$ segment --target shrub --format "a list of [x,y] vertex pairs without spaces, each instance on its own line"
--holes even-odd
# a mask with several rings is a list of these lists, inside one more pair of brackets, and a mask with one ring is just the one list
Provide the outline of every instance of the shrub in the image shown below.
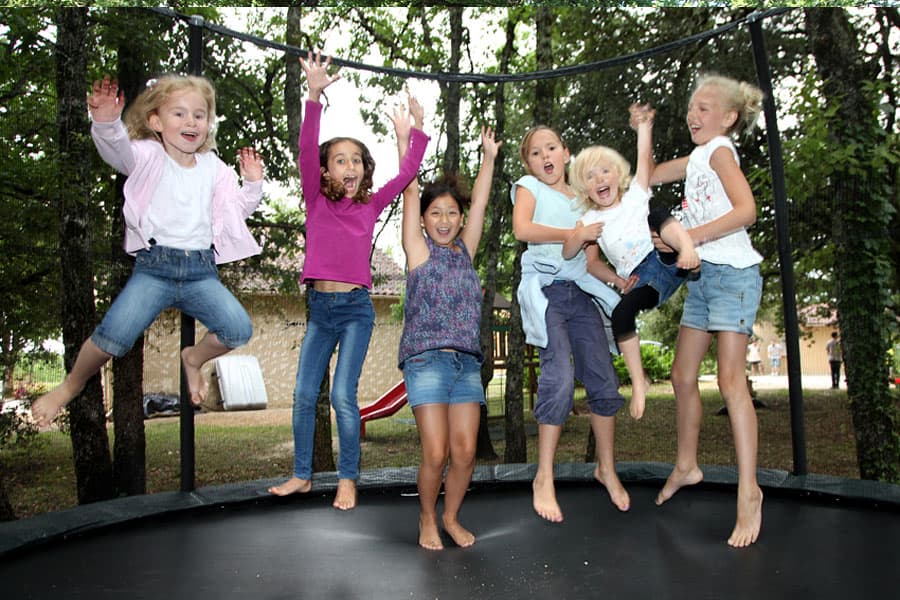
[[[641,360],[646,375],[651,383],[670,379],[672,365],[674,358],[674,351],[665,346],[653,344],[641,344]],[[622,356],[616,355],[613,362],[621,384],[631,384],[630,378]]]

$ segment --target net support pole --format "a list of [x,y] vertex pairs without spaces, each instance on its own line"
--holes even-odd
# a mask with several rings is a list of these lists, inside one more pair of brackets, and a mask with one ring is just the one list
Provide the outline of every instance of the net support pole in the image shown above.
[[795,282],[788,223],[788,213],[782,149],[779,131],[770,71],[762,28],[762,16],[753,15],[748,19],[755,65],[759,84],[765,95],[763,102],[772,178],[777,246],[780,264],[789,391],[794,475],[803,475],[807,473],[806,443],[803,416],[803,401],[798,317],[796,303]]
[[[195,488],[195,442],[194,409],[182,363],[180,362],[180,480],[180,488],[182,492],[192,492]],[[189,23],[189,71],[191,75],[201,75],[202,71],[203,36],[203,18],[198,16],[192,16]],[[195,319],[182,312],[180,328],[181,332],[180,343],[181,350],[195,344]]]

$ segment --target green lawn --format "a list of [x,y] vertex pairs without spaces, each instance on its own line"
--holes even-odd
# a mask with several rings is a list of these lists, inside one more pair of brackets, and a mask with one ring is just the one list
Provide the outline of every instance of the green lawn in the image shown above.
[[[289,419],[279,424],[247,424],[239,413],[229,413],[225,424],[198,423],[196,429],[196,486],[288,476],[292,469],[292,434]],[[0,451],[0,472],[17,516],[23,517],[77,505],[70,439],[62,433],[50,432],[41,434],[37,442],[28,448]],[[811,390],[804,391],[808,472],[858,478],[852,427],[845,391]],[[675,454],[674,399],[667,384],[652,387],[643,420],[633,421],[624,408],[617,422],[617,459],[621,461],[650,461],[673,462]],[[362,469],[418,464],[418,439],[411,413],[407,407],[392,418],[369,422],[362,450]],[[792,471],[791,433],[787,390],[758,392],[768,408],[758,410],[760,436],[759,467]],[[179,489],[179,438],[177,418],[147,420],[146,428],[148,493]],[[702,464],[734,465],[734,455],[728,418],[716,414],[722,403],[714,390],[702,392],[705,411],[700,443]],[[589,425],[586,407],[578,400],[575,414],[566,422],[556,462],[584,462]],[[503,461],[502,417],[495,417],[490,423],[498,459],[479,463],[489,464]],[[536,440],[533,422],[528,412],[528,462],[536,462]]]

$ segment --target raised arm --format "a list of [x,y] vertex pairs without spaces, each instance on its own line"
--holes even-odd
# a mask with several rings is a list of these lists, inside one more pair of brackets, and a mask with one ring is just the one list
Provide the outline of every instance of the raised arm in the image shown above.
[[637,132],[637,158],[635,174],[633,181],[646,190],[650,190],[650,180],[654,167],[652,153],[652,129],[655,115],[655,111],[648,105],[632,104],[629,109],[630,113],[629,125]]
[[129,176],[134,170],[136,163],[135,149],[133,146],[121,117],[125,99],[123,94],[118,88],[118,81],[105,76],[103,80],[95,80],[87,99],[91,120],[91,135],[98,153],[105,162],[117,171]]
[[409,110],[401,104],[396,105],[389,117],[394,124],[395,134],[397,141],[398,153],[398,157],[401,163],[409,147],[409,143],[412,127],[423,130],[424,122],[424,109],[414,96],[408,95]]
[[429,256],[429,252],[421,225],[420,197],[417,179],[415,179],[404,189],[403,194],[401,240],[406,259],[407,269],[411,271],[426,261]]
[[461,232],[460,236],[470,255],[474,259],[483,232],[486,210],[490,197],[495,161],[502,143],[495,140],[494,133],[491,128],[482,127],[481,131],[482,149],[482,162],[472,190],[470,207],[465,226]]
[[[403,190],[403,199],[401,237],[402,245],[407,258],[407,269],[411,270],[428,260],[429,252],[421,226],[420,193],[417,177],[413,177],[412,182]],[[424,122],[424,109],[414,96],[410,95],[408,99],[409,105],[409,112],[402,105],[395,108],[391,117],[394,124],[397,139],[399,160],[402,161],[407,152],[412,128],[414,126],[421,130]]]

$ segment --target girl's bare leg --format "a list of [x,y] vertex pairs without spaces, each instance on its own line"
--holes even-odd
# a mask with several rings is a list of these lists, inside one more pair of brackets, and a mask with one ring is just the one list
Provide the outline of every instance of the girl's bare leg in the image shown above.
[[53,390],[34,401],[31,411],[34,418],[39,426],[44,427],[48,426],[58,413],[65,406],[80,393],[89,379],[98,373],[102,366],[112,357],[102,350],[89,338],[82,344],[71,372],[67,374],[63,382]]
[[615,416],[605,417],[591,413],[591,424],[595,437],[596,451],[598,462],[594,475],[597,480],[605,486],[612,502],[622,512],[628,511],[630,507],[630,497],[619,479],[616,471],[614,450],[615,428]]
[[437,550],[443,549],[438,524],[436,506],[440,491],[443,475],[449,452],[448,404],[424,404],[413,409],[422,448],[422,457],[417,476],[417,482],[420,504],[419,527],[419,545],[426,549]]
[[537,472],[533,484],[533,508],[543,518],[552,522],[559,522],[563,521],[563,515],[555,494],[553,466],[556,451],[562,430],[562,425],[538,424],[538,447],[539,455]]
[[676,347],[676,354],[672,369],[672,383],[676,398],[677,444],[677,453],[676,462],[672,472],[656,498],[656,504],[661,505],[672,497],[681,487],[698,483],[703,480],[703,474],[699,467],[697,455],[702,414],[698,381],[699,366],[711,342],[711,333],[681,326]]
[[471,480],[475,464],[475,456],[478,430],[480,418],[480,405],[476,403],[453,404],[449,408],[449,433],[450,462],[444,485],[444,509],[442,517],[443,528],[459,547],[468,547],[475,543],[475,536],[461,525],[458,517],[460,508]]
[[632,393],[629,408],[630,415],[636,419],[640,419],[643,415],[645,407],[646,395],[649,388],[649,384],[642,366],[640,348],[640,338],[636,335],[631,335],[622,339],[616,340],[632,382]]
[[736,523],[727,543],[734,547],[746,547],[757,540],[761,528],[763,495],[757,480],[758,420],[747,385],[743,363],[748,339],[746,335],[733,332],[720,332],[718,336],[718,376],[719,388],[727,407],[735,444],[738,472],[738,490]]
[[225,354],[231,350],[219,341],[215,334],[207,332],[198,344],[183,349],[181,353],[182,363],[191,398],[192,404],[199,406],[205,400],[208,393],[208,383],[202,374],[201,367],[209,360]]

